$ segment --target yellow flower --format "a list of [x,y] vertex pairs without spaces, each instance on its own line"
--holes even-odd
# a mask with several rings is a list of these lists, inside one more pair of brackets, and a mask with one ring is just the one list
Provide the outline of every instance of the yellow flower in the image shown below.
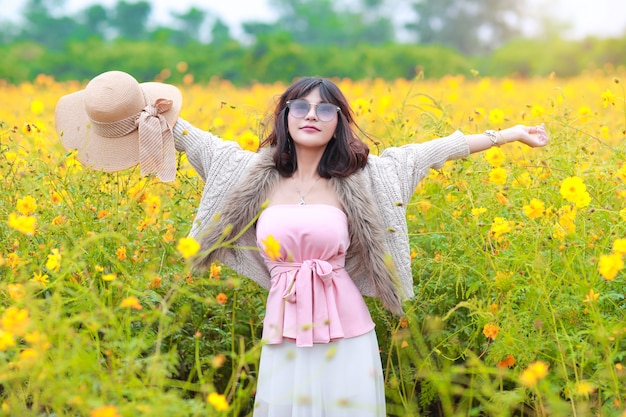
[[582,381],[577,382],[575,386],[575,393],[581,396],[588,396],[594,392],[595,392],[595,388],[591,382],[584,380],[580,380]]
[[618,253],[623,256],[626,255],[626,238],[617,238],[613,243],[613,244],[612,248],[614,253]]
[[30,318],[28,309],[20,309],[14,306],[6,308],[0,320],[1,328],[6,331],[18,336],[25,334],[30,323]]
[[558,214],[558,225],[562,227],[563,232],[566,234],[571,234],[575,232],[576,228],[574,221],[576,217],[577,211],[575,207],[569,206],[564,206],[559,209]]
[[26,296],[26,291],[23,285],[18,283],[14,284],[8,284],[8,292],[11,299],[15,301],[18,301],[22,299]]
[[31,347],[40,351],[45,351],[47,350],[52,346],[48,339],[46,335],[38,331],[34,331],[27,334],[23,337]]
[[52,220],[51,224],[55,226],[62,225],[67,223],[67,219],[66,217],[62,215],[58,215]]
[[590,198],[586,190],[586,186],[581,178],[575,176],[564,179],[561,185],[560,189],[560,193],[564,199],[570,202],[575,203],[578,208],[585,207],[590,203]]
[[199,243],[192,237],[182,237],[178,242],[177,249],[182,255],[185,259],[187,259],[197,254],[201,247]]
[[253,151],[257,151],[259,146],[259,137],[255,134],[249,131],[245,131],[238,137],[237,141],[241,148],[245,150]]
[[499,147],[492,147],[485,151],[484,156],[486,161],[494,168],[501,167],[506,160],[506,156],[503,150]]
[[475,208],[471,210],[471,213],[473,217],[479,217],[479,216],[487,211],[487,209],[483,207],[478,207],[480,208]]
[[505,184],[507,180],[507,171],[503,168],[495,168],[490,171],[489,176],[490,182],[494,184],[501,185]]
[[278,259],[281,255],[280,250],[281,249],[279,241],[275,239],[272,235],[268,235],[265,239],[261,241],[264,247],[264,250],[270,259],[274,261]]
[[14,213],[9,213],[8,223],[7,221],[9,227],[21,233],[28,235],[32,235],[35,233],[36,225],[36,218],[32,216],[19,216]]
[[533,197],[528,205],[523,206],[523,210],[525,215],[531,219],[535,219],[541,217],[545,212],[545,206],[543,202]]
[[601,95],[601,96],[603,103],[603,107],[606,108],[610,105],[615,105],[615,95],[610,89],[606,89]]
[[587,106],[583,106],[578,109],[578,115],[579,117],[584,119],[593,114],[593,111]]
[[622,220],[626,222],[626,208],[624,208],[620,210],[619,215]]
[[590,304],[598,300],[600,295],[600,293],[594,293],[596,292],[592,289],[590,289],[588,293],[585,296],[584,303],[586,303]]
[[217,392],[213,392],[208,395],[207,399],[208,403],[212,405],[217,411],[227,411],[229,408],[229,404],[224,395],[216,393]]
[[60,254],[58,249],[52,249],[50,254],[47,257],[46,268],[49,270],[57,272],[60,270],[61,264],[61,254]]
[[145,198],[143,204],[144,202],[144,208],[147,216],[154,217],[158,215],[161,209],[161,198],[157,195],[149,193]]
[[11,347],[15,346],[15,339],[12,333],[0,329],[0,351],[4,351]]
[[20,257],[17,253],[13,252],[9,254],[8,254],[6,258],[6,263],[11,269],[15,269],[19,266],[21,262],[21,258]]
[[485,324],[483,330],[483,334],[488,338],[494,340],[496,339],[499,332],[499,328],[497,325],[488,323],[489,324]]
[[120,307],[125,308],[129,308],[137,310],[141,310],[142,306],[137,297],[133,296],[131,296],[123,299],[120,305]]
[[32,196],[28,195],[23,198],[18,200],[16,205],[16,209],[20,214],[24,216],[28,216],[33,213],[34,213],[37,207],[36,200]]
[[44,107],[44,103],[40,100],[33,100],[31,103],[31,111],[34,115],[38,115],[42,113],[43,113]]
[[102,276],[102,280],[106,282],[111,282],[115,280],[117,275],[110,273],[108,274],[103,274]]
[[491,123],[497,125],[499,125],[503,123],[505,119],[505,116],[503,110],[496,108],[497,109],[492,109],[489,113],[488,118]]
[[531,388],[535,386],[538,382],[540,380],[546,377],[548,372],[548,365],[541,361],[537,361],[532,363],[521,373],[520,378],[520,383],[527,388]]
[[19,357],[20,355],[20,362],[18,366],[21,367],[26,367],[33,363],[37,358],[39,356],[37,352],[34,349],[28,348],[21,350]]
[[33,274],[33,278],[30,281],[38,283],[44,286],[48,283],[49,276],[41,271],[40,271]]
[[138,231],[142,231],[154,224],[156,224],[157,219],[153,217],[147,217],[139,222],[137,229]]
[[621,254],[617,253],[614,253],[610,255],[602,255],[599,260],[598,268],[599,272],[606,280],[610,281],[614,280],[619,271],[624,267],[624,262],[623,262]]
[[102,406],[92,410],[90,414],[90,417],[121,417],[121,416],[118,412],[117,407],[113,406]]
[[490,233],[496,240],[500,240],[503,234],[509,233],[512,229],[509,221],[501,217],[497,217],[493,220],[489,234]]
[[164,241],[169,243],[174,241],[175,240],[174,233],[175,229],[168,228],[164,235],[163,234],[163,239]]
[[557,240],[561,242],[563,242],[565,238],[566,235],[564,230],[563,229],[560,225],[556,224],[553,228],[553,232],[552,236]]
[[131,199],[135,199],[141,196],[146,186],[147,182],[147,177],[142,177],[138,182],[128,189],[127,193]]
[[533,117],[537,117],[540,118],[544,116],[545,114],[545,109],[543,106],[539,105],[533,105],[531,108],[530,112]]

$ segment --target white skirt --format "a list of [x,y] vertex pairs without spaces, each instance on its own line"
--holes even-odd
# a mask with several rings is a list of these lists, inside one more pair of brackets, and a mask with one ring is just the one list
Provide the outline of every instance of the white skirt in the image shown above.
[[385,417],[385,400],[382,367],[375,330],[373,330],[361,336],[343,339],[326,344],[316,344],[311,347],[296,347],[295,343],[287,342],[280,344],[262,346],[254,412],[253,417]]

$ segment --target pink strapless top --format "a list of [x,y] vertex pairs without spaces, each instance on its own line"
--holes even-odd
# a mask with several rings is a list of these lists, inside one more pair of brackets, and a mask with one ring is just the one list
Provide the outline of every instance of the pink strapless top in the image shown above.
[[[311,346],[315,343],[326,343],[333,340],[361,335],[373,329],[374,324],[361,294],[344,267],[346,252],[350,244],[347,220],[344,211],[329,205],[276,205],[265,208],[258,220],[256,230],[258,246],[271,275],[271,285],[268,296],[263,331],[263,340],[269,344],[283,343],[284,338],[294,340],[298,346]],[[277,258],[272,260],[266,252],[265,242],[270,235],[280,243],[280,252]]]

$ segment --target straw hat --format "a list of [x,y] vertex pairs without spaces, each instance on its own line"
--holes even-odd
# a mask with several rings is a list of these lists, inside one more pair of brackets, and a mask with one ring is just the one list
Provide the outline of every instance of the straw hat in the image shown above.
[[142,175],[155,173],[163,181],[171,181],[175,179],[176,171],[176,154],[172,130],[178,118],[182,104],[182,95],[179,89],[171,85],[154,82],[138,83],[136,79],[127,73],[119,71],[110,71],[99,75],[92,79],[83,90],[61,97],[56,106],[55,115],[56,130],[63,145],[67,150],[77,150],[77,160],[93,169],[107,172],[120,171],[140,164]]

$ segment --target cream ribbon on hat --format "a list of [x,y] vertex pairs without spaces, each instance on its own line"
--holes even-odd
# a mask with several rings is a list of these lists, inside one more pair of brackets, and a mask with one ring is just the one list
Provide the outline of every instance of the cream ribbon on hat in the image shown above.
[[160,180],[164,182],[174,181],[176,174],[176,153],[173,135],[163,114],[172,108],[173,101],[168,99],[160,98],[153,104],[146,105],[141,112],[116,122],[108,123],[98,122],[90,118],[96,132],[102,136],[112,138],[125,136],[137,128],[139,135],[139,158],[141,175],[156,173]]
[[160,114],[169,111],[173,104],[172,100],[160,98],[153,105],[149,104],[144,108],[136,122],[139,133],[139,155],[141,175],[156,173],[161,180],[165,182],[174,181],[176,174],[176,157],[174,139],[165,117]]

